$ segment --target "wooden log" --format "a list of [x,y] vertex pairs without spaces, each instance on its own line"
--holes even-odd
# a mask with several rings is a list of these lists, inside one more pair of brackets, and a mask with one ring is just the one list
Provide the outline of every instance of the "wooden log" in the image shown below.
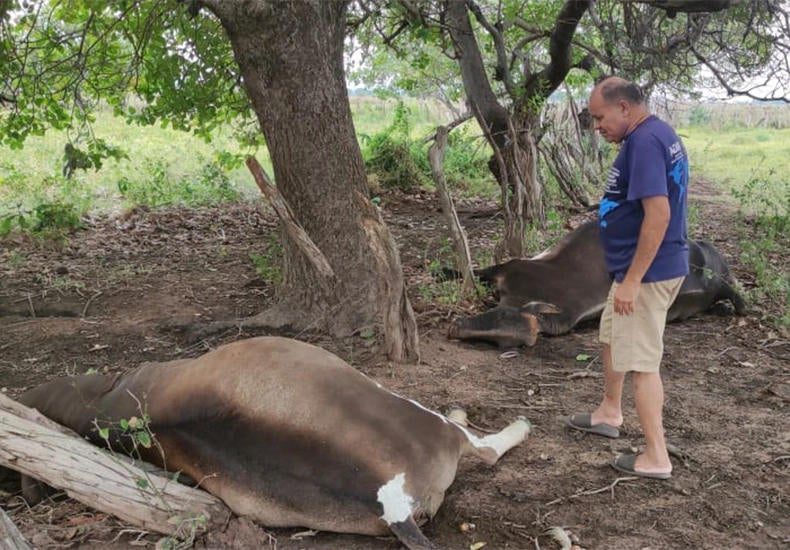
[[75,500],[141,528],[187,540],[204,531],[223,527],[229,519],[231,512],[219,499],[204,491],[188,487],[165,477],[160,476],[140,466],[145,463],[134,462],[125,457],[114,455],[87,442],[66,428],[58,425],[35,411],[0,394],[0,465],[34,478],[62,491]]
[[335,275],[331,266],[325,256],[303,228],[298,223],[290,207],[266,174],[256,158],[249,156],[246,161],[247,166],[254,178],[256,183],[275,211],[282,223],[288,237],[292,240],[313,266],[328,282],[334,279]]
[[439,126],[436,131],[435,140],[428,152],[429,161],[440,201],[442,210],[454,244],[457,268],[463,278],[463,289],[470,292],[474,290],[474,277],[470,252],[467,237],[459,219],[447,186],[443,166],[449,130],[447,126]]
[[0,550],[30,550],[30,546],[19,531],[15,524],[10,519],[2,508],[0,508]]

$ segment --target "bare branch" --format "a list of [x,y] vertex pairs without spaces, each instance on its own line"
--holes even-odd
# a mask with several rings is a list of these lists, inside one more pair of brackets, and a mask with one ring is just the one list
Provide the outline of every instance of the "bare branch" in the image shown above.
[[781,101],[786,103],[790,103],[790,98],[782,95],[777,96],[772,94],[770,97],[759,96],[752,93],[753,90],[762,86],[760,85],[747,89],[738,89],[730,85],[730,84],[721,72],[716,67],[713,63],[712,63],[692,45],[690,49],[697,59],[709,69],[719,83],[730,96],[743,96],[760,101]]
[[495,70],[495,79],[502,81],[506,89],[511,96],[515,96],[515,90],[510,75],[510,67],[507,61],[507,55],[503,36],[501,30],[498,25],[493,25],[487,20],[480,7],[474,0],[466,0],[467,7],[477,20],[486,30],[491,36],[494,42],[497,59],[497,64]]

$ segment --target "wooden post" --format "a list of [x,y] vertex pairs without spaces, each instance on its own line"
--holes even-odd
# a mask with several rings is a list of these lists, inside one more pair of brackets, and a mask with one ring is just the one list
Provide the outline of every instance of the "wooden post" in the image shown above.
[[116,456],[85,441],[69,430],[42,416],[38,411],[31,409],[0,394],[0,465],[37,479],[57,489],[65,491],[70,497],[98,510],[115,516],[137,527],[187,540],[204,531],[224,527],[230,516],[230,511],[220,500],[206,492],[188,487],[172,480],[152,473],[125,457]]
[[446,184],[443,166],[449,130],[445,125],[437,128],[434,142],[428,152],[432,173],[440,200],[442,210],[454,244],[456,260],[456,265],[463,278],[463,289],[470,292],[474,290],[474,277],[470,252],[466,235],[462,227]]
[[255,157],[249,156],[246,161],[247,166],[253,176],[256,183],[275,211],[282,223],[288,236],[297,246],[318,272],[323,276],[326,281],[331,281],[335,276],[332,268],[325,256],[303,228],[297,222],[291,208],[268,177]]

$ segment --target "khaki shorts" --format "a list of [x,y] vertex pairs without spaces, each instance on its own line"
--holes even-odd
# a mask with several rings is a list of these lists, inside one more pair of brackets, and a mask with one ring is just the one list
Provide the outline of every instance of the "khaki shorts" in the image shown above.
[[678,294],[684,277],[653,283],[642,283],[637,298],[634,311],[631,315],[615,314],[613,308],[615,291],[618,286],[617,281],[612,284],[600,322],[599,342],[610,345],[611,350],[613,370],[620,372],[636,371],[643,372],[658,372],[663,352],[663,335],[668,311]]

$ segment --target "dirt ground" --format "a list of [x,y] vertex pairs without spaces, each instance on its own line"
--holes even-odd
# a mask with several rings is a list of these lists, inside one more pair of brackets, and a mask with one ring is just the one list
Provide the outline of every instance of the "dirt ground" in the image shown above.
[[[449,341],[444,337],[451,318],[483,305],[443,306],[425,301],[419,287],[430,279],[425,267],[441,248],[444,235],[439,211],[431,195],[384,197],[385,216],[398,239],[420,326],[422,361],[418,366],[389,364],[364,338],[333,342],[312,334],[295,335],[334,351],[373,379],[438,411],[461,404],[477,427],[499,429],[518,415],[526,415],[534,425],[532,436],[493,467],[465,458],[437,516],[423,530],[441,548],[465,549],[484,541],[487,548],[559,548],[543,531],[562,525],[583,548],[781,548],[790,544],[790,502],[787,495],[790,452],[787,408],[790,397],[790,341],[763,320],[759,303],[747,318],[702,316],[667,327],[664,372],[666,396],[665,425],[669,440],[686,458],[673,458],[674,476],[668,483],[621,479],[607,464],[617,452],[639,446],[642,441],[631,398],[627,396],[624,437],[615,441],[569,432],[560,421],[563,415],[591,409],[600,397],[601,382],[594,324],[562,337],[540,339],[536,346],[507,359],[494,347]],[[273,299],[271,285],[257,283],[249,252],[262,252],[264,239],[277,229],[273,215],[248,204],[215,209],[134,211],[119,219],[97,219],[60,246],[22,239],[0,241],[0,387],[12,397],[50,378],[92,370],[116,372],[144,362],[195,356],[217,345],[254,334],[234,330],[191,345],[174,327],[186,322],[239,319],[261,310]],[[83,545],[99,548],[153,545],[157,539],[61,496],[28,509],[13,486],[0,485],[0,503],[36,548],[59,548]],[[302,533],[305,529],[267,530],[241,519],[224,532],[198,541],[198,547],[309,549],[326,548],[400,548],[396,539]],[[700,212],[694,233],[716,243],[745,287],[753,286],[753,272],[739,261],[738,237],[754,233],[708,185],[699,183],[692,197]],[[462,218],[475,249],[491,248],[500,220],[490,203],[461,204]],[[774,259],[788,269],[787,253]],[[475,525],[462,532],[462,523]]]

